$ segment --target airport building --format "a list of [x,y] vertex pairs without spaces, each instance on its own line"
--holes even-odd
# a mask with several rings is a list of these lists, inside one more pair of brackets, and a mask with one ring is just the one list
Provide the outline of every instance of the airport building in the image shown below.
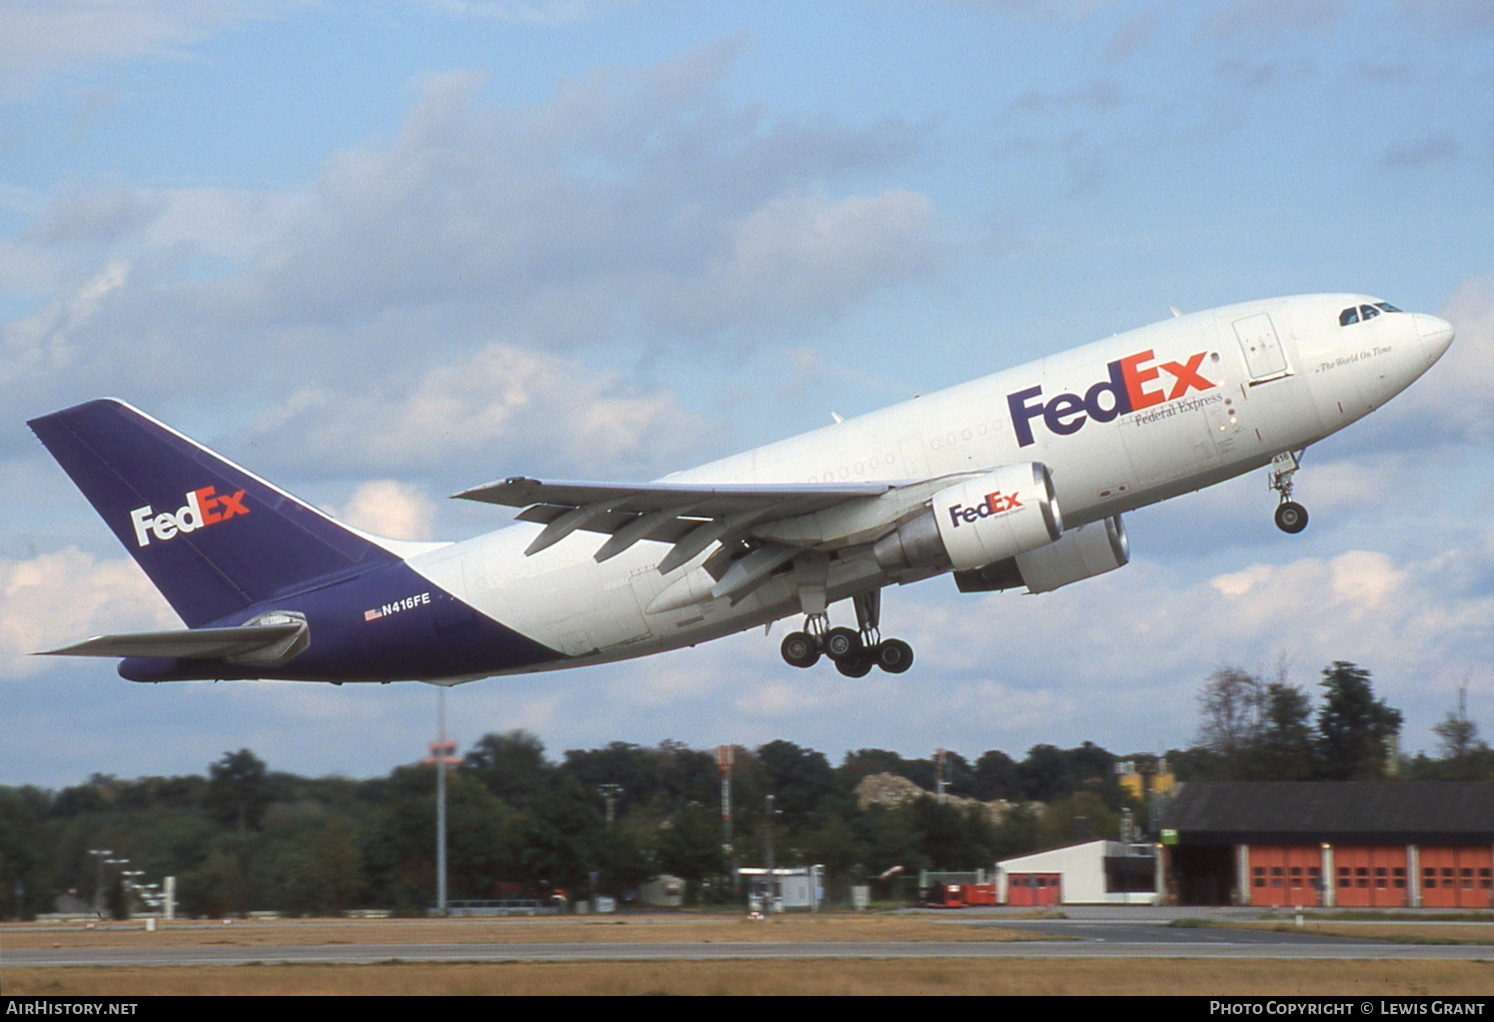
[[1494,906],[1494,782],[1278,782],[1192,783],[1181,785],[1161,822],[1161,869],[1168,902],[1186,905],[1248,905],[1264,907],[1391,907],[1488,909]]
[[1095,840],[1007,859],[996,863],[995,900],[999,904],[1034,907],[1064,904],[1154,904],[1158,902],[1157,864],[1153,847],[1105,840]]

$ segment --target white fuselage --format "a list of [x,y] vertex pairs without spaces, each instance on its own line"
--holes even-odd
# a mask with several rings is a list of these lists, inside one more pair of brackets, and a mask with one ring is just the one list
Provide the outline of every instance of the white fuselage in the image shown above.
[[[713,483],[904,482],[981,472],[1024,461],[1048,465],[1066,529],[1189,492],[1268,464],[1280,452],[1300,450],[1368,414],[1410,384],[1440,356],[1451,337],[1449,325],[1433,317],[1393,312],[1341,327],[1340,310],[1377,300],[1348,294],[1302,296],[1235,305],[1172,319],[666,477],[667,482]],[[551,668],[627,658],[699,642],[800,612],[791,576],[773,580],[736,603],[709,595],[714,580],[701,568],[707,553],[663,575],[656,568],[669,545],[644,540],[602,564],[595,561],[598,535],[579,531],[528,557],[524,553],[541,526],[518,525],[409,558],[410,567],[490,617],[567,656]],[[921,575],[890,575],[871,557],[850,554],[831,563],[826,594],[832,602]]]

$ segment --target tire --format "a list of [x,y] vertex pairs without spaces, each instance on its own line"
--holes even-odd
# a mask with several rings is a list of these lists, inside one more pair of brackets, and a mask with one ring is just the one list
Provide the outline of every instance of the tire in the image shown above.
[[1274,514],[1275,523],[1282,531],[1291,534],[1297,534],[1304,530],[1308,523],[1308,513],[1303,505],[1290,501],[1280,503]]
[[909,644],[899,639],[888,639],[879,644],[875,649],[875,662],[883,671],[894,674],[900,674],[908,670],[914,661],[913,652]]
[[852,678],[861,678],[866,676],[875,664],[872,657],[861,651],[858,655],[848,658],[836,661],[836,668],[842,675]]
[[826,635],[824,643],[824,653],[833,660],[840,662],[857,657],[863,651],[863,644],[858,633],[850,628],[840,627],[831,629]]
[[819,645],[813,637],[803,631],[795,631],[786,636],[781,645],[781,655],[789,665],[799,668],[807,668],[813,666],[820,658]]

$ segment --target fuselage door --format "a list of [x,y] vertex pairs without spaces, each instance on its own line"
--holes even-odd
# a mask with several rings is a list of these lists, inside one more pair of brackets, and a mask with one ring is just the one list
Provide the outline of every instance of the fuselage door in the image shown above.
[[1252,381],[1257,383],[1287,375],[1286,358],[1270,314],[1261,313],[1234,322],[1233,327],[1245,359],[1246,369]]

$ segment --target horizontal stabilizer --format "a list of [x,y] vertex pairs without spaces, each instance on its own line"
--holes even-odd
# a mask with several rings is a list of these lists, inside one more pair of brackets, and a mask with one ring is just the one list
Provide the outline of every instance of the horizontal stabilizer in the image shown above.
[[129,657],[154,657],[193,660],[220,660],[267,665],[285,661],[305,647],[308,629],[307,623],[298,616],[277,615],[281,623],[255,624],[243,626],[133,633],[97,636],[75,644],[37,654],[53,656]]

